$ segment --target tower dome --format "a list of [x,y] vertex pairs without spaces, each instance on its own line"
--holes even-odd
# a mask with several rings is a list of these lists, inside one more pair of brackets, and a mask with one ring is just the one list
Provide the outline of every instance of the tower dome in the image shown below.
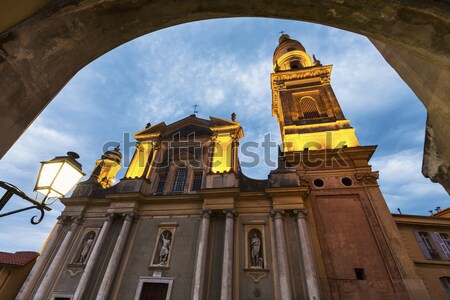
[[274,70],[275,72],[282,71],[296,70],[307,67],[313,66],[311,59],[307,53],[303,45],[298,41],[290,38],[288,34],[283,33],[279,39],[279,44],[274,52],[273,58]]
[[122,155],[120,151],[119,145],[112,150],[109,150],[104,153],[101,158],[104,159],[108,159],[114,161],[119,164],[121,163],[122,159]]

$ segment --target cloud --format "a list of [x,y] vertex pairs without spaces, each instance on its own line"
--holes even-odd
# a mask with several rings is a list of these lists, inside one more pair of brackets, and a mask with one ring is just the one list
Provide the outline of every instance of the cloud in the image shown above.
[[422,152],[414,149],[408,149],[395,154],[379,157],[372,160],[374,170],[379,170],[380,174],[379,184],[391,211],[395,212],[397,207],[400,207],[404,213],[426,215],[429,209],[432,209],[443,204],[443,201],[449,197],[440,185],[429,183],[421,174]]
[[60,130],[48,124],[41,118],[36,121],[13,146],[7,154],[3,158],[0,165],[0,175],[3,179],[11,177],[19,180],[23,180],[32,177],[36,178],[38,170],[40,166],[39,162],[50,159],[57,155],[65,155],[68,149],[78,149],[83,140],[82,138],[78,138],[68,132]]

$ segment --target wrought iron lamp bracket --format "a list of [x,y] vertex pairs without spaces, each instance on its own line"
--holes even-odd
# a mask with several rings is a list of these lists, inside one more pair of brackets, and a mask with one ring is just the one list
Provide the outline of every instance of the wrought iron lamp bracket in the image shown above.
[[31,206],[0,214],[0,218],[3,217],[14,214],[24,211],[32,209],[36,209],[40,211],[40,215],[39,217],[36,215],[31,218],[30,222],[35,225],[40,223],[44,217],[45,211],[51,211],[51,208],[44,202],[47,200],[47,196],[40,202],[32,198],[27,195],[21,190],[15,186],[9,183],[0,180],[0,187],[6,190],[0,200],[0,213],[3,208],[8,202],[14,194],[29,202],[32,204]]

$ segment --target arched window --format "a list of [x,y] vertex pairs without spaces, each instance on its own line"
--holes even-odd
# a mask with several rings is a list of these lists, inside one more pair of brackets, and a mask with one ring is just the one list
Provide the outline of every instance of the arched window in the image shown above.
[[290,63],[290,69],[293,70],[297,70],[303,67],[300,61],[296,60],[292,61]]
[[301,110],[305,118],[319,118],[320,116],[315,100],[311,97],[304,97],[300,99]]

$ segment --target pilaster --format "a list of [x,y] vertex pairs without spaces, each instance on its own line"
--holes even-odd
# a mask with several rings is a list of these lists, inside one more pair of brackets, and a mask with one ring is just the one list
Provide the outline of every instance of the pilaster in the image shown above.
[[272,210],[271,214],[274,220],[275,226],[276,249],[276,253],[278,265],[278,272],[280,291],[280,300],[289,300],[293,299],[292,295],[290,267],[288,261],[288,254],[286,244],[284,226],[284,218],[285,210]]

